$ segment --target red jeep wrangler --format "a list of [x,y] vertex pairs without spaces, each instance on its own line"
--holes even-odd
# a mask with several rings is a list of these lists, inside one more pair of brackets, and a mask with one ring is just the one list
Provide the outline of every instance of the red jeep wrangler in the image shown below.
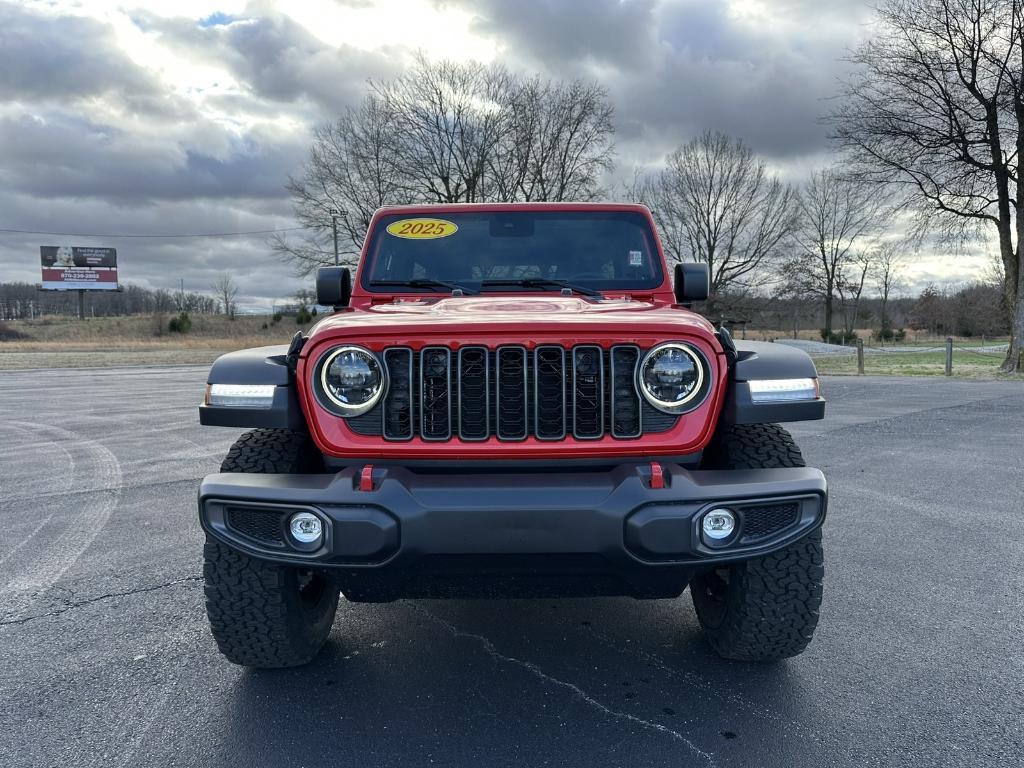
[[616,204],[490,204],[399,207],[379,210],[371,221],[354,281],[345,267],[321,268],[317,280],[318,302],[335,311],[287,346],[242,350],[214,362],[199,417],[203,424],[252,429],[237,440],[217,473],[202,480],[198,511],[206,535],[204,575],[208,616],[220,651],[234,663],[256,667],[295,666],[312,660],[329,635],[341,591],[349,601],[387,601],[401,598],[611,595],[675,599],[689,586],[697,616],[713,648],[727,659],[772,660],[799,654],[810,641],[818,618],[823,576],[821,529],[827,505],[823,473],[805,466],[800,451],[779,423],[824,417],[814,364],[804,353],[781,345],[736,341],[688,308],[708,295],[708,272],[703,264],[676,264],[674,289],[650,213],[644,206]]

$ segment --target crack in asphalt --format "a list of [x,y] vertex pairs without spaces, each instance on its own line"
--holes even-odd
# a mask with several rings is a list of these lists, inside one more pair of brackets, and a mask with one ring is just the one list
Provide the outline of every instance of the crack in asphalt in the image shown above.
[[482,635],[465,631],[426,609],[412,603],[411,607],[447,629],[456,638],[460,637],[474,639],[481,644],[488,655],[498,660],[521,667],[543,681],[571,691],[578,698],[590,706],[615,719],[625,720],[666,735],[686,745],[690,751],[704,759],[713,768],[716,764],[712,754],[699,748],[686,736],[658,722],[647,720],[632,714],[612,709],[590,695],[576,684],[556,678],[546,673],[535,663],[500,653],[489,639]]
[[95,603],[110,599],[152,592],[182,584],[201,581],[203,576],[191,576],[163,583],[120,592],[107,593],[68,604],[57,610],[41,614],[36,614],[15,619],[0,620],[0,627],[23,624],[42,619],[57,616],[75,609]]

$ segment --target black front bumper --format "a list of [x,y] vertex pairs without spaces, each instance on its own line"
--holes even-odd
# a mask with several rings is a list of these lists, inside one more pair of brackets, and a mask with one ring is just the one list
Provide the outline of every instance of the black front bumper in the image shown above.
[[[202,528],[227,545],[258,558],[285,564],[333,570],[347,594],[376,598],[435,594],[433,585],[444,582],[446,591],[459,584],[497,593],[508,591],[493,580],[539,581],[556,593],[633,594],[646,597],[679,594],[695,571],[715,564],[760,556],[784,547],[821,525],[826,512],[826,482],[820,470],[806,468],[692,472],[676,465],[664,465],[664,488],[653,487],[650,464],[623,464],[607,470],[564,472],[417,472],[400,466],[373,469],[372,490],[360,490],[360,471],[352,468],[325,475],[218,474],[205,477],[198,496]],[[701,540],[701,515],[718,505],[734,510],[741,524],[730,543],[714,549]],[[287,517],[302,509],[320,516],[326,533],[320,545],[303,549],[287,533]]]

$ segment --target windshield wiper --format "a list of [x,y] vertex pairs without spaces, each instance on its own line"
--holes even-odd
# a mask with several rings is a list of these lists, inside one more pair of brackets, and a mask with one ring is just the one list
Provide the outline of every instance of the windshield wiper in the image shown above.
[[579,294],[592,297],[603,298],[602,292],[593,289],[577,285],[564,280],[541,278],[523,278],[521,279],[488,279],[481,282],[481,287],[498,286],[518,286],[545,290],[566,289]]
[[452,292],[459,291],[467,295],[480,293],[477,290],[452,282],[427,278],[418,278],[407,280],[378,280],[370,281],[369,285],[372,287],[403,287],[431,289],[436,290],[442,288],[446,289]]

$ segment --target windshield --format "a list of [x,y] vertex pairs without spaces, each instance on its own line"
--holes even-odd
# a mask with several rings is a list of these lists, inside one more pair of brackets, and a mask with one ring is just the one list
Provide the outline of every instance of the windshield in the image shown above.
[[632,211],[573,211],[561,212],[524,210],[512,212],[469,212],[387,216],[380,219],[371,235],[361,279],[364,289],[373,292],[421,292],[451,284],[475,291],[559,290],[558,280],[583,289],[614,290],[656,289],[664,282],[661,265],[647,217]]

